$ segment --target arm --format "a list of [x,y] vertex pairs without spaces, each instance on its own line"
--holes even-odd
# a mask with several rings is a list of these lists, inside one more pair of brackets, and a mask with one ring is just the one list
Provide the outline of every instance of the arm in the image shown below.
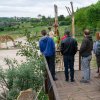
[[75,48],[74,52],[75,50],[75,55],[78,49],[78,45],[76,39],[74,43]]
[[52,41],[51,39],[52,43],[51,41],[53,49],[54,53],[55,51],[55,44],[53,39],[51,37]]
[[93,50],[94,54],[96,54],[97,46],[97,42],[94,42],[93,46]]
[[41,41],[39,41],[39,47],[41,52],[43,52],[42,45]]
[[87,46],[87,40],[85,38],[82,42],[80,49],[80,54],[81,54],[86,50]]

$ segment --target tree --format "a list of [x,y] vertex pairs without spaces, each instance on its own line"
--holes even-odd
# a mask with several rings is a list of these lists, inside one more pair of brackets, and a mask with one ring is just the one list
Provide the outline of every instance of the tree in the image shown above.
[[65,19],[64,15],[60,15],[59,17],[58,15],[58,20],[60,21],[64,21]]
[[39,19],[43,18],[42,17],[41,13],[40,15],[39,13],[37,17],[39,18],[37,19]]

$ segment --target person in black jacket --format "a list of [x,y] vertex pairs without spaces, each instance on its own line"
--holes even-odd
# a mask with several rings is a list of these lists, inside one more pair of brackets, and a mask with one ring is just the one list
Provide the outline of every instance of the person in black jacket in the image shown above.
[[60,49],[63,56],[65,71],[65,77],[66,79],[64,80],[69,81],[69,74],[68,69],[70,69],[70,78],[71,82],[72,82],[76,81],[74,79],[74,55],[76,54],[77,50],[77,41],[70,36],[70,32],[66,30],[65,33],[66,35],[67,33],[67,37],[63,40],[62,39]]
[[82,74],[82,80],[80,82],[86,83],[89,82],[90,78],[90,62],[92,58],[92,55],[93,43],[92,37],[90,36],[90,32],[87,28],[85,31],[84,29],[84,38],[81,45],[80,50],[80,54],[82,59],[81,60]]

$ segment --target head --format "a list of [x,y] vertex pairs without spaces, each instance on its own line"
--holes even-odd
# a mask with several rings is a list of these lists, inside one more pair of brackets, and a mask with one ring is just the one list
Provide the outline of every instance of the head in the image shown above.
[[96,32],[96,39],[99,40],[100,40],[100,32]]
[[90,35],[90,30],[86,29],[84,31],[84,36],[86,36]]
[[51,31],[51,27],[48,27],[48,30]]
[[70,31],[66,30],[65,31],[64,35],[70,36],[71,32],[70,34]]
[[46,30],[42,30],[41,33],[44,37],[47,33]]

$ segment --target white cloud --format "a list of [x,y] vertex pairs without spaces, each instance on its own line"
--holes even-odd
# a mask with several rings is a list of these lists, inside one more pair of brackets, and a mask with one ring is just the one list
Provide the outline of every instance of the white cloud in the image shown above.
[[[68,14],[65,8],[65,6],[69,6],[70,7],[70,0],[7,0],[4,0],[0,1],[0,16],[9,16],[7,17],[14,16],[21,16],[19,17],[23,16],[26,17],[24,16],[31,17],[37,17],[38,13],[39,14],[47,16],[54,16],[54,4],[57,4],[58,6],[58,13],[59,15],[63,14],[63,15],[67,16]],[[93,3],[95,3],[99,0],[87,0],[89,1],[85,0],[72,0],[71,1],[73,1],[74,9],[82,7],[87,6]]]

